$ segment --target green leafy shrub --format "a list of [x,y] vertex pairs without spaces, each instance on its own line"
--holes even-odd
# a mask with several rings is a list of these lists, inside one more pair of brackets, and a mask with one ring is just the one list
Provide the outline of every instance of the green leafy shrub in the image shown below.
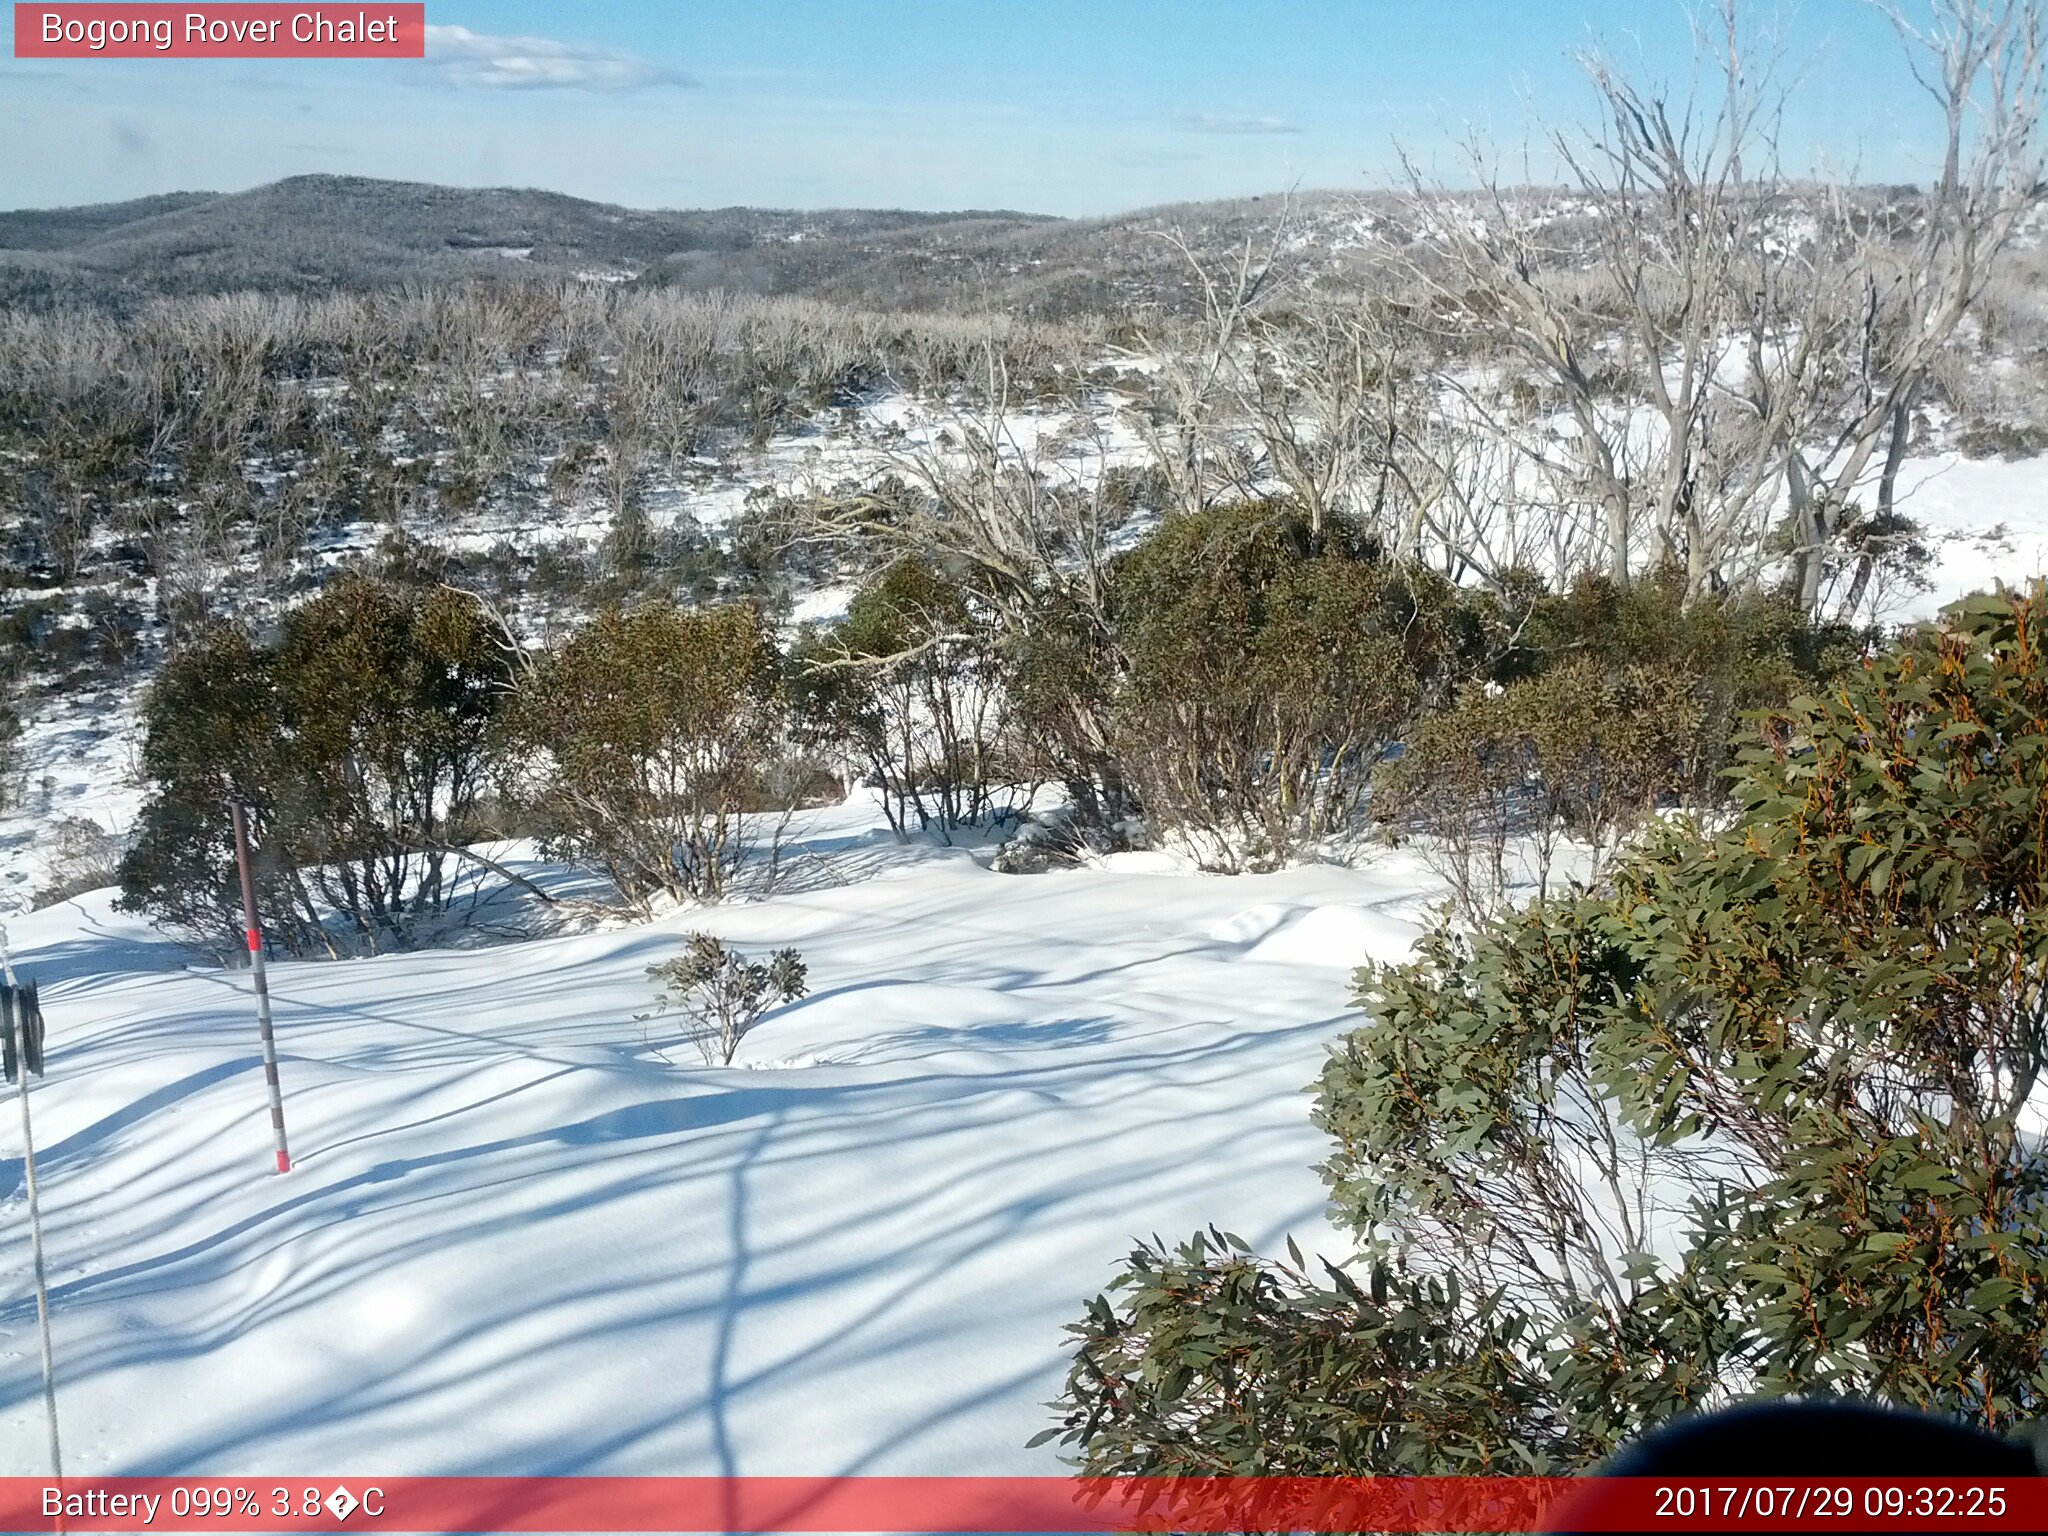
[[1726,803],[1727,774],[1746,715],[1786,704],[1796,693],[1824,683],[1854,664],[1869,638],[1844,626],[1814,624],[1794,605],[1775,596],[1710,594],[1683,605],[1681,577],[1661,570],[1629,587],[1587,576],[1559,594],[1524,579],[1463,605],[1461,619],[1475,628],[1465,648],[1488,656],[1487,680],[1419,719],[1377,781],[1373,811],[1383,821],[1429,834],[1422,851],[1449,882],[1463,914],[1474,919],[1494,908],[1518,879],[1544,892],[1569,838],[1586,877],[1596,877],[1617,847],[1661,804],[1706,807]]
[[1961,429],[1956,438],[1957,450],[1967,459],[2001,458],[2009,462],[2035,457],[2048,447],[2048,430],[2035,423],[1992,420],[1973,420]]
[[1367,549],[1311,539],[1306,525],[1284,507],[1256,502],[1169,519],[1114,566],[1107,609],[1121,666],[1109,694],[1111,743],[1153,827],[1190,843],[1209,864],[1227,868],[1275,863],[1350,823],[1384,749],[1444,683],[1456,658],[1455,593],[1427,573],[1395,570]]
[[327,914],[341,916],[354,946],[373,950],[406,941],[416,918],[446,911],[455,894],[448,877],[489,783],[488,735],[505,687],[506,668],[498,637],[471,599],[444,588],[419,589],[348,574],[287,616],[277,644],[261,648],[241,629],[217,626],[174,654],[145,697],[142,768],[151,787],[121,869],[122,905],[231,948],[242,926],[226,803],[231,794],[248,808],[267,933],[293,952],[338,951]]
[[1972,600],[1818,694],[1794,700],[1741,745],[1730,826],[1667,825],[1616,864],[1610,886],[1500,914],[1468,935],[1438,930],[1407,964],[1361,971],[1357,995],[1369,1018],[1334,1050],[1318,1084],[1316,1119],[1335,1144],[1322,1172],[1359,1252],[1350,1272],[1259,1260],[1231,1242],[1143,1248],[1080,1324],[1058,1435],[1089,1470],[1356,1473],[1578,1469],[1676,1410],[1752,1394],[1849,1393],[1923,1407],[2001,1431],[2048,1408],[2048,1153],[2021,1126],[2048,1083],[2048,591]]
[[1068,590],[1044,594],[1030,612],[1028,622],[1010,624],[1002,639],[1003,679],[1013,713],[1021,767],[1034,779],[1057,781],[1066,789],[1074,812],[1068,824],[1080,842],[1118,845],[1139,807],[1111,725],[1111,703],[1120,663],[1111,632],[1097,605]]
[[698,1049],[708,1065],[731,1065],[742,1043],[770,1008],[803,998],[807,990],[807,968],[795,948],[782,948],[760,961],[748,961],[711,934],[699,932],[688,935],[683,953],[647,968],[647,974],[661,985],[657,1007],[642,1018],[649,1021],[671,1011],[681,1015],[684,1037]]
[[1662,667],[1686,677],[1699,711],[1695,749],[1688,758],[1690,779],[1678,786],[1689,798],[1722,794],[1721,772],[1729,765],[1749,713],[1781,707],[1800,692],[1825,684],[1857,664],[1873,637],[1848,625],[1815,621],[1787,596],[1763,592],[1710,593],[1685,602],[1683,576],[1666,567],[1624,587],[1603,576],[1583,576],[1562,593],[1518,594],[1514,642],[1502,653],[1493,675],[1503,684],[1580,659],[1596,660],[1610,676],[1635,667]]
[[717,898],[754,845],[745,814],[769,804],[768,781],[781,756],[785,733],[781,659],[757,613],[745,604],[690,610],[651,604],[627,613],[607,609],[555,650],[538,660],[523,679],[506,724],[507,792],[564,830],[553,842],[560,851],[603,869],[624,897]]
[[11,701],[12,686],[2,664],[0,667],[0,811],[12,811],[20,797],[20,781],[24,755],[21,743],[21,723]]
[[1592,874],[1657,805],[1701,785],[1700,756],[1716,751],[1705,737],[1698,679],[1664,662],[1610,670],[1592,656],[1574,656],[1531,678],[1466,688],[1451,705],[1422,717],[1408,734],[1402,755],[1382,768],[1373,805],[1377,816],[1417,826],[1432,836],[1423,847],[1433,867],[1446,878],[1465,917],[1480,918],[1503,899],[1516,876],[1531,878],[1540,896],[1547,892],[1553,865],[1567,836],[1590,853]]

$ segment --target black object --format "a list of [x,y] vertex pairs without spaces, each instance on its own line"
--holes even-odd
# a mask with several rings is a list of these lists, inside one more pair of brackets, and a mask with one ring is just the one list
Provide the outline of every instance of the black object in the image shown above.
[[1794,1400],[1747,1404],[1712,1414],[1684,1416],[1630,1444],[1599,1469],[1602,1476],[1973,1477],[2030,1476],[2040,1471],[2027,1444],[2000,1438],[1946,1418],[1848,1401]]
[[4,1034],[4,1050],[0,1050],[0,1057],[4,1057],[5,1081],[14,1082],[21,1065],[17,1058],[17,1038],[26,1056],[26,1067],[36,1077],[44,1076],[44,1021],[40,1011],[36,984],[32,982],[20,987],[0,985],[0,1034]]
[[[1841,1399],[1762,1401],[1708,1414],[1683,1416],[1629,1444],[1598,1469],[1582,1494],[1574,1495],[1560,1518],[1565,1531],[1599,1504],[1598,1478],[1813,1477],[1919,1477],[1987,1478],[2028,1477],[2048,1473],[2048,1441],[2001,1438],[1946,1418]],[[1846,1532],[1856,1528],[1851,1519],[1839,1527]]]

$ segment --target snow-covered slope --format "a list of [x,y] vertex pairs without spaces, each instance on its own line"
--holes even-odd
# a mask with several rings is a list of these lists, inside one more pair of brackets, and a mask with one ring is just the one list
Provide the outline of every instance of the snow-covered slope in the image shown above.
[[[91,896],[13,922],[17,964],[43,981],[52,1070],[34,1090],[68,1467],[79,1473],[993,1473],[1061,1470],[1053,1448],[1025,1449],[1063,1375],[1063,1332],[1138,1234],[1181,1235],[1212,1220],[1268,1249],[1292,1231],[1310,1250],[1337,1251],[1324,1221],[1305,1088],[1347,1017],[1350,967],[1407,950],[1430,882],[1401,852],[1357,871],[1323,866],[1231,879],[1176,874],[1159,859],[1030,877],[990,874],[965,852],[900,847],[851,807],[819,816],[794,888],[770,901],[517,946],[273,967],[294,1173],[274,1176],[247,973],[186,967],[189,956]],[[812,996],[766,1020],[731,1070],[656,1058],[633,1017],[652,1001],[643,968],[695,924],[751,948],[795,944],[809,960]],[[43,1442],[18,1145],[10,1106],[0,1152],[0,1473],[36,1472]]]
[[[1271,1252],[1285,1232],[1329,1249],[1304,1089],[1346,1017],[1350,967],[1403,954],[1438,885],[1409,855],[1260,877],[1191,878],[1159,854],[1035,878],[991,875],[964,852],[900,846],[856,806],[818,816],[785,894],[767,902],[513,946],[275,968],[295,1173],[273,1178],[247,973],[186,968],[191,955],[92,896],[9,922],[18,961],[45,985],[53,1074],[36,1088],[67,1451],[76,1472],[996,1472],[1058,1470],[1054,1449],[1024,1450],[1064,1372],[1062,1331],[1137,1234],[1176,1236],[1214,1220]],[[2048,571],[2048,458],[2011,463],[1944,455],[1911,461],[1903,487],[1935,550],[1930,592],[1887,594],[1886,619],[1922,618],[1967,591]],[[644,969],[692,925],[710,927],[750,949],[795,944],[809,960],[814,996],[771,1018],[731,1070],[660,1058],[633,1017],[653,1001]],[[60,875],[36,843],[68,814],[123,831],[134,817],[132,700],[87,697],[28,723],[26,793],[0,824],[0,898]],[[12,1110],[0,1105],[0,1475],[40,1469],[42,1436],[18,1143]],[[799,617],[830,614],[845,588],[807,593]]]

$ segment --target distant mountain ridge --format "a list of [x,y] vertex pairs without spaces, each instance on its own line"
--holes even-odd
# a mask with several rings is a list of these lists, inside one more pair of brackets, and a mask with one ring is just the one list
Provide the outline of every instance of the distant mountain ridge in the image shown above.
[[179,192],[112,204],[0,213],[0,303],[126,305],[160,295],[246,290],[311,293],[455,280],[486,274],[650,283],[817,297],[886,309],[1002,309],[1045,314],[1112,308],[1186,286],[1186,259],[1167,242],[1145,236],[1188,225],[1204,248],[1218,248],[1270,229],[1281,206],[1347,222],[1336,197],[1238,199],[1083,221],[1005,210],[930,212],[863,209],[804,211],[747,208],[660,211],[634,209],[533,189],[474,189],[336,175],[307,175],[235,193]]
[[461,277],[494,267],[613,279],[658,273],[667,280],[715,276],[731,286],[761,291],[794,291],[814,287],[823,275],[893,242],[940,251],[1059,221],[1005,210],[932,213],[874,210],[803,212],[741,208],[681,211],[636,210],[528,188],[471,189],[343,176],[308,175],[228,194],[182,192],[105,205],[0,212],[0,300],[101,299],[245,288],[273,291],[317,291]]
[[[880,311],[996,311],[1030,317],[1125,314],[1145,306],[1198,309],[1204,296],[1191,256],[1213,271],[1233,268],[1247,248],[1317,282],[1361,277],[1390,252],[1439,238],[1428,216],[1399,195],[1369,192],[1301,192],[1180,204],[1085,220],[1005,210],[763,209],[641,210],[530,188],[465,188],[349,176],[305,175],[234,193],[179,192],[108,205],[0,212],[0,305],[129,307],[157,296],[243,291],[314,294],[491,278],[653,284],[689,290],[798,295]],[[1584,193],[1541,187],[1516,190],[1545,229],[1555,259],[1576,264],[1597,247],[1599,223]],[[1873,207],[1902,189],[1862,188]]]

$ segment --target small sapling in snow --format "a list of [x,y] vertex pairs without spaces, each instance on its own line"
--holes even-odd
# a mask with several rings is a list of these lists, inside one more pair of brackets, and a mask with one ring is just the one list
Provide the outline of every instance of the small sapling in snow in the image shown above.
[[682,954],[646,968],[662,988],[655,1009],[638,1017],[646,1021],[672,1011],[682,1016],[684,1037],[697,1046],[709,1065],[730,1065],[742,1041],[770,1008],[802,998],[807,992],[805,964],[793,947],[779,950],[760,961],[749,961],[727,948],[717,936],[701,932],[689,934]]

